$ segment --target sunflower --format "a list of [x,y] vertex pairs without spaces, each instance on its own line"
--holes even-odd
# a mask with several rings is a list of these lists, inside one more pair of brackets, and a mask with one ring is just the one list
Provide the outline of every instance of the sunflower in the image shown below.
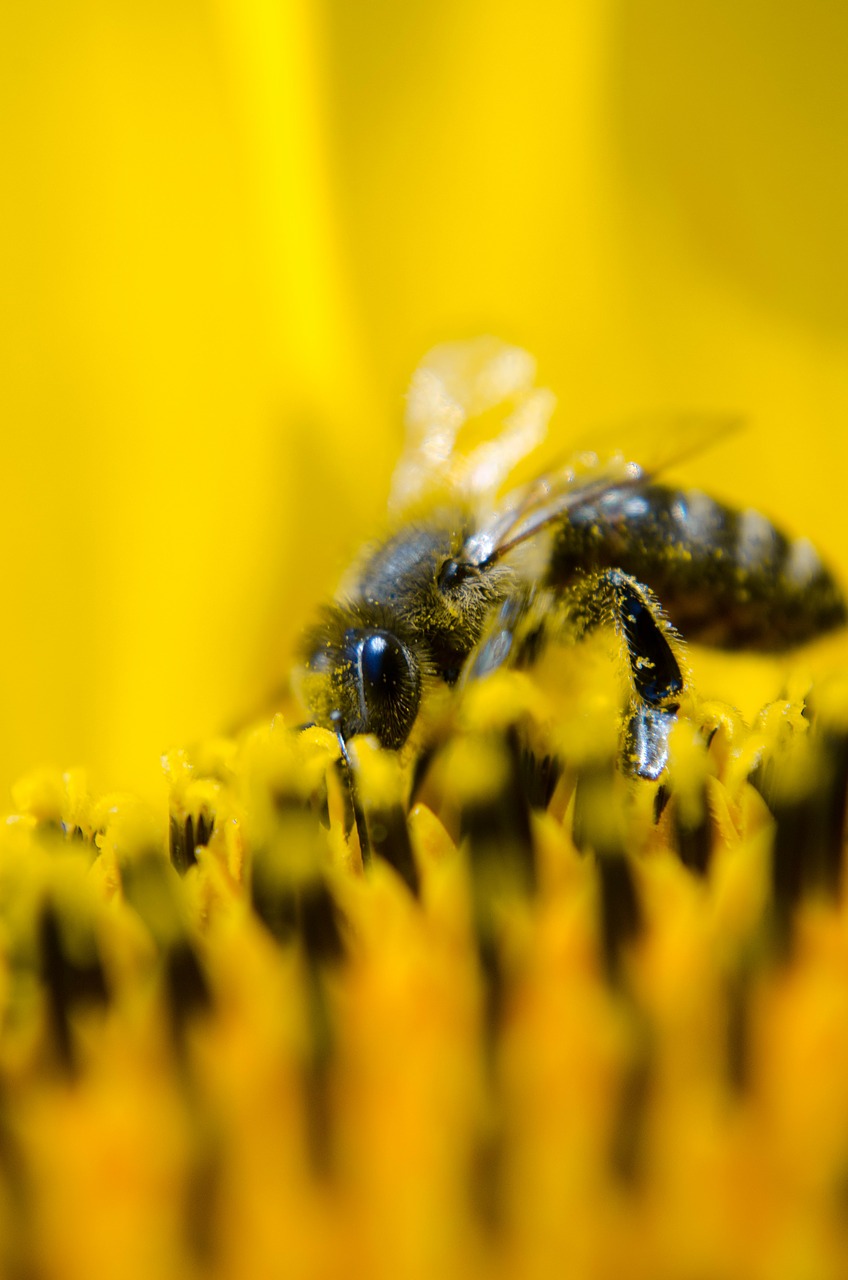
[[[530,803],[514,726],[532,721],[541,760],[551,727],[529,688],[500,680],[433,756],[420,801],[410,808],[403,763],[365,743],[346,766],[331,735],[266,713],[305,622],[385,508],[409,371],[432,344],[489,330],[533,351],[558,401],[553,444],[655,410],[738,413],[747,429],[686,466],[685,479],[733,503],[767,510],[845,572],[846,331],[844,14],[833,8],[716,4],[699,13],[667,3],[353,5],[258,1],[146,8],[100,1],[7,13],[0,50],[5,152],[3,366],[7,618],[0,659],[1,767],[10,815],[0,839],[0,1256],[5,1273],[57,1275],[493,1275],[838,1277],[845,1274],[848,1120],[843,832],[846,737],[845,643],[839,637],[787,662],[692,653],[700,718],[681,717],[666,797],[580,752]],[[606,699],[592,663],[576,667],[584,707]]]

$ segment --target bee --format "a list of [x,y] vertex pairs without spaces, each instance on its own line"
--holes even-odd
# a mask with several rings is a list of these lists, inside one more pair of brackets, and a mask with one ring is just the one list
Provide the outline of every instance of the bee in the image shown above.
[[[403,518],[394,532],[369,551],[343,597],[325,609],[305,639],[300,688],[314,720],[336,732],[343,744],[356,734],[373,734],[387,749],[398,750],[409,740],[428,687],[480,679],[502,666],[530,666],[544,644],[612,623],[620,638],[630,690],[622,744],[622,766],[633,776],[657,780],[668,762],[668,739],[684,688],[683,638],[719,648],[776,653],[791,648],[844,624],[847,609],[839,587],[808,539],[789,537],[755,509],[735,510],[699,491],[668,486],[659,478],[666,463],[638,463],[615,451],[607,458],[590,451],[491,502],[491,495],[523,446],[542,436],[552,405],[533,400],[524,379],[524,397],[501,436],[502,460],[494,467],[492,445],[481,446],[454,478],[454,489],[471,489],[421,518]],[[426,421],[413,450],[397,472],[401,487],[417,474],[451,467],[456,422],[446,434]],[[678,426],[665,458],[675,463],[700,448],[717,427],[696,419]]]

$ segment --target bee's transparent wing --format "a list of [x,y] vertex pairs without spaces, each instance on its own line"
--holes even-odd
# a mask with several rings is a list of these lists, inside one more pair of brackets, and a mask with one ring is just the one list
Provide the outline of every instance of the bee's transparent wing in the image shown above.
[[572,450],[576,455],[595,453],[601,462],[617,457],[636,461],[649,479],[664,473],[671,467],[679,465],[717,446],[725,437],[738,431],[744,425],[741,415],[718,412],[695,412],[665,411],[636,415],[616,424],[595,429],[575,441]]
[[[453,493],[469,500],[493,497],[517,464],[544,441],[556,401],[552,391],[535,386],[536,363],[529,353],[489,336],[468,341],[442,344],[428,353],[412,377],[407,400],[404,447],[393,474],[390,507],[397,513],[402,513],[432,491]],[[494,438],[474,439],[474,429],[491,416],[500,428]],[[460,439],[470,427],[472,442]]]
[[651,482],[668,469],[702,452],[742,425],[739,419],[727,415],[669,414],[634,420],[626,426],[592,436],[593,448],[578,449],[568,461],[509,494],[501,508],[470,537],[463,549],[462,560],[479,568],[490,565],[549,525],[580,508],[594,504],[612,489],[639,488]]

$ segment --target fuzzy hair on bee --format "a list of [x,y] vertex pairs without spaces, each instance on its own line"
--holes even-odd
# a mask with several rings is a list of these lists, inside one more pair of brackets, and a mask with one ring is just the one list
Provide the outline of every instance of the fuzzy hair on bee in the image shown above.
[[[667,764],[669,736],[685,685],[684,639],[731,649],[776,652],[804,643],[846,622],[846,608],[840,587],[806,538],[791,538],[754,510],[736,511],[696,490],[679,489],[659,481],[661,472],[707,447],[729,427],[729,420],[692,417],[659,422],[638,460],[615,450],[585,450],[499,497],[514,468],[544,440],[555,403],[551,393],[534,386],[535,366],[527,353],[490,339],[435,348],[414,377],[407,407],[407,445],[396,469],[390,503],[394,526],[387,537],[367,550],[343,594],[324,609],[304,640],[298,685],[313,720],[336,731],[342,744],[357,734],[374,734],[385,748],[399,750],[407,742],[430,689],[481,679],[503,666],[529,666],[548,643],[572,643],[599,627],[612,625],[619,638],[630,685],[621,744],[621,768],[635,776],[656,780]],[[506,407],[500,435],[461,449],[457,440],[470,421]]]

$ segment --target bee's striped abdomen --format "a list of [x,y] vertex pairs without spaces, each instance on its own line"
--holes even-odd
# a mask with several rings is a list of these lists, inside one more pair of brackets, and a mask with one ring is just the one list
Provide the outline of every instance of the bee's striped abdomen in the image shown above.
[[718,647],[777,652],[803,643],[847,621],[843,593],[809,541],[787,537],[758,511],[735,511],[698,492],[648,485],[641,489],[611,489],[597,502],[576,509],[555,535],[548,578],[552,585],[564,585],[580,571],[608,567],[621,569],[652,588],[684,638]]

